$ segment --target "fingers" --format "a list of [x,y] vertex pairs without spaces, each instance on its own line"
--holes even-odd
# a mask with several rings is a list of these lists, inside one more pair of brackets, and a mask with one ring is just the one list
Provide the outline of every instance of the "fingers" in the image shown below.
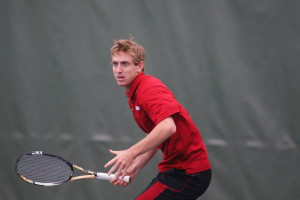
[[113,173],[116,170],[118,170],[115,175],[116,175],[117,178],[121,173],[123,170],[127,170],[128,166],[127,168],[126,160],[123,159],[123,162],[119,155],[122,151],[116,151],[110,150],[110,154],[111,153],[115,155],[116,155],[113,159],[106,163],[104,166],[106,168],[112,165],[113,165],[109,171],[108,173],[109,175]]
[[111,160],[104,165],[105,169],[106,168],[115,162],[113,158],[112,160]]
[[117,155],[119,151],[115,151],[110,149],[111,150],[109,150],[111,154]]
[[126,175],[130,175],[130,179],[130,182],[129,183],[125,182],[124,181],[123,179],[119,180],[121,179],[116,179],[110,180],[111,183],[116,186],[121,186],[125,187],[129,185],[132,181],[134,177],[135,176],[133,176],[129,174],[131,173],[128,171],[125,173],[123,170],[122,173],[124,176]]
[[121,180],[114,180],[116,179],[110,181],[113,185],[117,186],[121,186],[125,187],[128,186],[128,183],[125,182]]
[[[105,169],[106,168],[115,163],[116,162],[116,158],[113,158],[113,159],[109,161],[109,162],[104,165]],[[109,170],[108,174],[110,175],[110,174],[119,166],[115,165]]]
[[[104,167],[106,168],[113,164],[117,162],[117,158],[116,157],[114,158],[105,164]],[[114,165],[109,171],[108,174],[110,175],[118,166],[119,168],[119,163],[118,165]],[[115,155],[119,154],[118,153],[118,151],[114,151],[110,149],[109,151],[111,151],[109,152]]]
[[[114,164],[110,169],[108,172],[108,175],[111,175],[118,167],[119,169],[119,164]],[[115,175],[117,178],[117,175],[118,171]]]
[[123,172],[127,172],[128,167],[125,167],[122,171],[121,181],[122,180],[123,180],[126,174],[126,173]]
[[[116,162],[114,157],[112,160],[111,160],[107,163],[106,163],[104,167],[106,168],[115,162]],[[117,151],[109,150],[110,152],[111,153],[115,155],[117,155]]]
[[118,170],[115,174],[115,179],[118,180],[120,176],[121,180],[125,179],[124,178],[126,173],[123,172],[126,172],[128,167],[125,167],[125,164],[121,164],[117,166],[116,166],[117,164],[112,167],[115,168],[113,167],[118,168]]
[[111,175],[114,171],[115,173],[115,178],[112,180],[118,185],[123,185],[123,183],[119,182],[118,183],[118,178],[124,179],[124,178],[126,174],[122,172],[126,172],[128,168],[129,168],[133,161],[133,159],[132,155],[128,150],[118,151],[109,150],[111,154],[117,155],[103,166],[106,168],[112,166],[108,172],[108,175]]

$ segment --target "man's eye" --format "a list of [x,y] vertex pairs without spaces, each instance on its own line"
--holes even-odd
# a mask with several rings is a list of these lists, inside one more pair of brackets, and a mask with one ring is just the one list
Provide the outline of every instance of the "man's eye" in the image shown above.
[[121,62],[121,65],[124,67],[126,67],[130,64],[127,62]]
[[112,65],[116,67],[117,65],[118,67],[118,62],[113,62]]

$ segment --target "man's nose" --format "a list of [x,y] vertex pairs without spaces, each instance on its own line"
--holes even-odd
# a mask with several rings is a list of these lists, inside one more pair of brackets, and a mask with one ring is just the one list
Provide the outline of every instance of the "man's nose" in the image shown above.
[[117,67],[117,72],[122,72],[122,68],[120,62]]

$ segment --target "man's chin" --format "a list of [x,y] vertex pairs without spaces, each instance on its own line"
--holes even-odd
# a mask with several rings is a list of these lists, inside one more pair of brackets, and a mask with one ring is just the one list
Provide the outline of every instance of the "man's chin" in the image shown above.
[[127,84],[124,82],[117,82],[119,86],[124,87],[126,87]]

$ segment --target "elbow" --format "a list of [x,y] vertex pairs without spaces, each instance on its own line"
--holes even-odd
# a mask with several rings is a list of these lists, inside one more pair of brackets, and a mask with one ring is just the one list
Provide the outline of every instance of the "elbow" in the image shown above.
[[169,125],[169,130],[168,131],[170,135],[170,136],[174,134],[175,132],[176,134],[176,130],[177,130],[175,122],[173,121],[174,122]]
[[176,125],[172,117],[170,117],[166,119],[160,123],[161,126],[159,127],[162,127],[163,131],[165,134],[165,135],[167,138],[171,136],[175,133],[176,133],[177,130]]

